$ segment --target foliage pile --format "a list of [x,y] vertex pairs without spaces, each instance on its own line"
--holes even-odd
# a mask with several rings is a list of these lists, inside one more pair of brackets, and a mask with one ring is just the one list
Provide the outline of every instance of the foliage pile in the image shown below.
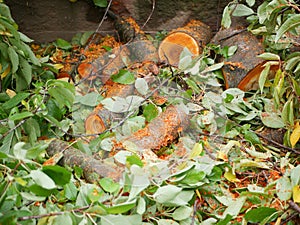
[[[194,224],[210,225],[241,224],[299,224],[300,204],[300,173],[298,141],[300,137],[299,108],[300,86],[300,53],[297,49],[299,32],[300,8],[293,0],[266,0],[253,11],[255,0],[246,0],[245,5],[234,0],[224,9],[222,25],[229,28],[232,16],[245,16],[249,22],[248,30],[262,37],[267,52],[259,56],[268,61],[259,79],[259,90],[246,93],[236,88],[222,90],[222,63],[217,63],[218,56],[229,57],[236,51],[234,46],[222,47],[214,45],[208,45],[201,56],[194,60],[188,50],[182,53],[178,68],[162,67],[151,87],[144,77],[135,78],[130,71],[124,70],[114,78],[117,83],[134,84],[139,94],[130,98],[102,99],[101,93],[91,92],[78,96],[78,85],[55,78],[61,68],[53,63],[55,54],[61,54],[65,57],[72,55],[79,44],[85,43],[87,39],[85,34],[77,37],[72,44],[60,39],[35,55],[29,46],[31,40],[17,30],[17,26],[11,16],[8,7],[0,2],[0,72],[1,76],[0,111],[0,142],[0,224],[99,224],[103,225],[133,224],[181,225]],[[87,154],[102,157],[111,153],[114,138],[122,138],[143,127],[170,104],[178,105],[191,115],[190,128],[182,133],[178,142],[156,152],[159,157],[148,156],[145,152],[143,157],[131,146],[114,154],[113,159],[125,168],[123,179],[118,183],[107,177],[94,184],[87,183],[82,177],[82,168],[66,168],[56,165],[61,155],[49,159],[45,151],[53,138],[69,141],[72,145]],[[111,112],[125,114],[125,120],[112,125],[112,129],[97,136],[91,140],[83,132],[83,122],[86,115],[100,102]],[[267,78],[271,64],[280,66],[273,79]],[[272,138],[273,131],[280,140]],[[109,54],[110,47],[102,46]]]

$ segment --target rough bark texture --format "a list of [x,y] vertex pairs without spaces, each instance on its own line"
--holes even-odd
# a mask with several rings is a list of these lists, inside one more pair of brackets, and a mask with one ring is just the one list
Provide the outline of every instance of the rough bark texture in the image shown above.
[[178,106],[169,106],[166,110],[153,120],[144,128],[139,130],[120,142],[125,146],[129,144],[130,146],[134,145],[136,150],[137,149],[142,151],[146,149],[157,150],[162,147],[166,146],[172,142],[178,137],[179,133],[187,128],[189,123],[189,116]]
[[243,90],[247,91],[248,90],[255,89],[258,87],[257,83],[260,73],[263,69],[263,60],[256,57],[260,54],[264,52],[262,44],[256,37],[245,29],[245,23],[236,22],[236,23],[228,29],[220,30],[214,37],[211,42],[215,44],[220,44],[221,47],[228,46],[237,46],[237,50],[234,55],[227,59],[222,59],[225,63],[223,69],[223,73],[225,81],[225,87],[228,88],[238,87]]
[[90,156],[85,154],[79,150],[73,147],[69,146],[69,144],[63,141],[55,139],[51,142],[46,152],[51,156],[63,151],[63,157],[59,163],[63,166],[67,166],[72,168],[77,166],[83,169],[84,176],[87,181],[92,183],[97,182],[104,177],[111,177],[114,181],[118,181],[121,177],[123,170],[124,169],[113,164],[109,164],[103,161],[97,160]]

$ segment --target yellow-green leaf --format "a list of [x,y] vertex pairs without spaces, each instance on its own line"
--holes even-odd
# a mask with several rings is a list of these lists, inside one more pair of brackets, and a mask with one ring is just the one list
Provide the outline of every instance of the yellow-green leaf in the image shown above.
[[293,201],[296,203],[300,203],[300,186],[298,185],[297,185],[293,187]]
[[3,79],[8,75],[11,70],[11,68],[9,64],[8,66],[3,72],[2,74],[1,72],[1,79]]
[[300,136],[300,127],[299,122],[297,122],[291,135],[290,136],[290,141],[293,148],[299,140]]
[[233,170],[229,169],[224,173],[224,176],[228,181],[233,182],[240,182],[240,181],[237,177],[236,179],[236,175],[231,171]]

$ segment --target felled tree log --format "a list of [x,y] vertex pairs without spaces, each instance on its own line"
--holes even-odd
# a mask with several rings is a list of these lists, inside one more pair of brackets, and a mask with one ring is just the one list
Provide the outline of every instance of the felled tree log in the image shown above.
[[84,177],[88,182],[93,183],[98,182],[101,178],[106,177],[112,178],[114,181],[118,181],[121,177],[123,170],[120,166],[117,166],[113,164],[109,164],[103,161],[97,160],[90,156],[71,146],[66,142],[56,139],[52,141],[47,149],[48,156],[53,156],[58,153],[63,153],[63,158],[58,162],[63,166],[67,166],[73,168],[76,166],[80,167],[83,171]]
[[212,34],[210,27],[200,21],[196,20],[191,20],[186,26],[177,29],[171,32],[161,43],[158,50],[159,57],[160,61],[162,61],[174,66],[178,66],[180,55],[184,48],[187,48],[192,54],[196,56],[202,53],[203,47],[211,40]]
[[[238,21],[234,21],[234,24],[228,29],[223,29],[217,32],[210,43],[219,44],[223,47],[228,46],[237,46],[237,50],[234,55],[229,58],[220,60],[225,62],[222,70],[225,81],[225,87],[230,88],[237,87],[245,91],[253,90],[258,88],[258,80],[261,73],[264,68],[264,60],[257,57],[259,55],[263,53],[264,49],[260,40],[259,40],[251,33],[247,31],[245,23]],[[271,71],[275,71],[279,67],[275,66],[271,66]]]
[[125,146],[134,146],[134,148],[141,151],[146,149],[157,150],[173,142],[178,137],[179,133],[186,129],[189,124],[189,115],[179,106],[169,106],[166,110],[148,124],[147,123],[146,127],[135,132],[130,136],[121,141],[122,147],[128,148]]
[[[105,108],[100,104],[93,110],[93,112],[89,114],[85,121],[85,128],[86,134],[98,134],[103,132],[109,128],[111,123],[114,119],[115,118],[122,116],[111,112]],[[129,85],[119,84],[114,82],[110,80],[103,87],[107,90],[106,97],[120,96],[121,97],[128,96],[134,93],[135,88],[133,84]]]
[[[97,134],[101,133],[110,128],[111,122],[113,121],[122,119],[123,113],[115,113],[111,112],[105,108],[100,104],[93,110],[93,112],[89,114],[85,121],[85,128],[86,134]],[[104,94],[102,95],[106,98],[119,97],[126,97],[130,95],[134,94],[135,90],[134,84],[128,84],[128,85],[116,83],[109,79],[103,86],[101,90]],[[129,69],[130,72],[135,73],[137,77],[139,73],[143,73],[143,74],[148,76],[146,79],[148,83],[154,82],[153,75],[156,75],[158,73],[158,69],[156,65],[150,62],[146,62],[143,64],[141,64],[141,67]]]

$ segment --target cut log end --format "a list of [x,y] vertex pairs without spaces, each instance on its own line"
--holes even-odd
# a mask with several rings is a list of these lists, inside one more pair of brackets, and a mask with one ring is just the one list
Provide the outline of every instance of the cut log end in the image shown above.
[[193,37],[186,33],[179,31],[181,32],[176,32],[171,34],[167,36],[161,44],[160,44],[158,53],[160,61],[165,62],[171,65],[177,66],[178,64],[180,59],[180,55],[184,48],[187,48],[194,56],[199,55],[202,50],[197,42]]
[[[262,63],[258,65],[249,72],[247,74],[239,83],[237,86],[240,89],[244,91],[257,90],[259,87],[258,81],[261,73],[263,71],[265,63]],[[272,65],[270,68],[268,79],[272,79],[279,68],[279,65]]]
[[210,41],[212,34],[210,27],[200,21],[196,20],[191,20],[186,26],[177,29],[171,32],[161,43],[158,50],[159,60],[167,63],[174,66],[178,66],[179,60],[180,55],[184,48],[187,48],[192,54],[196,56],[202,53],[203,47]]
[[97,134],[105,131],[106,129],[106,125],[104,120],[95,112],[93,112],[87,117],[84,124],[85,126],[86,134],[90,135],[91,134]]

